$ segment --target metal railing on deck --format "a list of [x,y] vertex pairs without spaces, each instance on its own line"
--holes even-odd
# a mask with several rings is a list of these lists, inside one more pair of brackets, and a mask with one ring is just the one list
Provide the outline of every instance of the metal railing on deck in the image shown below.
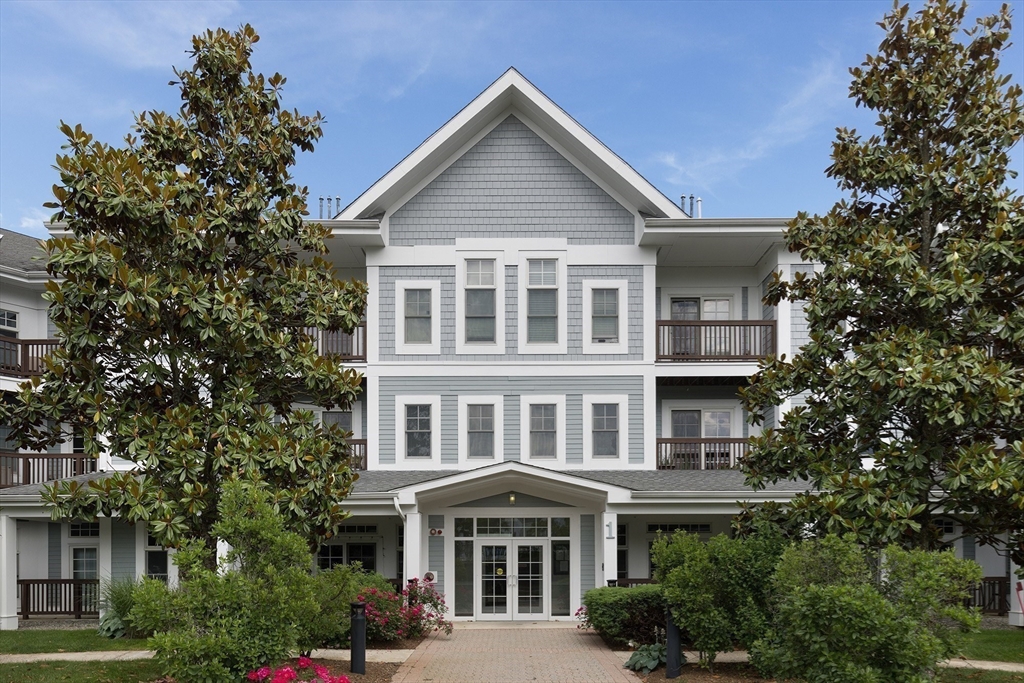
[[319,353],[325,356],[329,355],[334,356],[343,361],[353,361],[366,362],[366,325],[364,321],[351,333],[322,331],[315,328],[307,328],[305,332],[317,340]]
[[58,345],[58,341],[54,339],[14,339],[0,336],[0,374],[17,377],[27,377],[41,374],[44,368],[43,357],[52,351]]
[[663,320],[657,322],[657,360],[690,362],[711,361],[753,361],[775,354],[776,324],[774,320],[752,321],[691,321]]
[[685,470],[726,469],[735,468],[740,458],[747,453],[749,439],[741,438],[659,438],[657,442],[657,470]]
[[0,488],[34,484],[95,472],[97,468],[97,460],[84,454],[50,453],[23,453],[12,451],[0,451]]
[[22,579],[17,581],[21,596],[20,615],[27,620],[33,615],[69,615],[77,618],[99,615],[99,579]]

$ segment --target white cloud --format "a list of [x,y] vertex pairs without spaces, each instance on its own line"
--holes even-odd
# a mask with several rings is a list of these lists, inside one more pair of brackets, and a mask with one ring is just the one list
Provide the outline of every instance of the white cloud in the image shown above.
[[38,208],[31,208],[21,214],[18,225],[20,230],[30,230],[34,232],[38,232],[43,230],[43,222],[49,221],[54,213]]
[[191,36],[207,29],[221,25],[238,9],[238,3],[230,0],[204,2],[35,2],[24,7],[45,16],[56,45],[70,55],[83,48],[100,54],[126,68],[167,68],[170,64],[185,65]]
[[752,129],[745,139],[731,146],[719,146],[701,149],[692,148],[683,152],[667,151],[655,155],[655,160],[669,170],[664,179],[674,186],[712,191],[715,185],[734,176],[757,161],[770,156],[776,151],[801,141],[828,118],[829,113],[846,99],[848,79],[845,72],[838,67],[836,59],[816,63],[810,70],[807,78],[799,88],[767,117],[765,123]]

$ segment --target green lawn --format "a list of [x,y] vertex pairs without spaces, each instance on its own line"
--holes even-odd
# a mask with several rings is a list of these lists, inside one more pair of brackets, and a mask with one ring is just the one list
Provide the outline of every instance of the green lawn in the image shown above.
[[968,659],[1009,662],[1024,663],[1024,630],[984,630],[979,633],[969,635],[963,655]]
[[946,669],[941,671],[937,679],[941,683],[1024,683],[1024,674],[993,671],[982,671],[970,669]]
[[146,649],[146,639],[129,639],[125,638],[113,639],[100,637],[95,630],[29,630],[5,631],[0,639],[0,653],[9,654],[20,654],[54,652],[105,651],[118,650],[135,650]]
[[85,683],[148,683],[162,677],[158,664],[152,661],[129,661],[127,662],[52,662],[28,664],[7,664],[0,667],[0,683],[41,683],[64,682]]

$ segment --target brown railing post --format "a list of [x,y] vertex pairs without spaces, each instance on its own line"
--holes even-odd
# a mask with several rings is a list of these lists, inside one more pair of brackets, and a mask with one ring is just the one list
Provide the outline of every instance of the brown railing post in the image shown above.
[[74,615],[76,619],[80,619],[82,615],[82,587],[80,583],[75,582],[72,584],[73,598],[73,605]]
[[28,620],[31,612],[31,592],[29,583],[19,581],[21,584],[22,615],[24,619]]

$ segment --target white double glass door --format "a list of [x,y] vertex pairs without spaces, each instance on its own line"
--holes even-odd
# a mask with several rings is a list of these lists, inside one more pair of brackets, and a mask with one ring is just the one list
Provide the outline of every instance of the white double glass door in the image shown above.
[[548,543],[531,539],[526,540],[492,541],[479,541],[479,547],[477,574],[480,598],[477,613],[479,619],[508,620],[535,620],[547,618],[548,588],[545,569],[547,565]]

